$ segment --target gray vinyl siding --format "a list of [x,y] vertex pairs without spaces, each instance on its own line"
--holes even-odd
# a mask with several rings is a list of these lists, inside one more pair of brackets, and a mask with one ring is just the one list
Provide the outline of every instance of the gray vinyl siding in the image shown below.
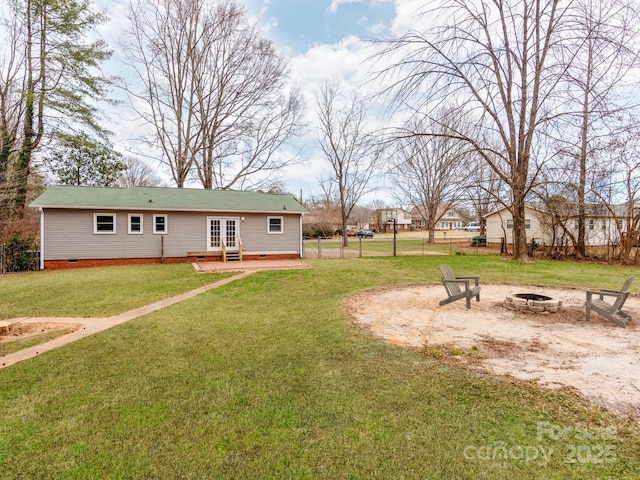
[[[156,258],[162,255],[162,237],[164,237],[164,257],[186,257],[189,252],[203,252],[207,250],[207,217],[244,218],[239,227],[245,253],[299,253],[300,245],[300,215],[284,215],[284,233],[280,235],[267,235],[267,215],[253,214],[246,215],[197,212],[179,212],[120,210],[98,210],[44,209],[44,260],[93,259],[141,258]],[[94,213],[116,214],[116,234],[94,234]],[[167,235],[153,234],[153,214],[167,214]],[[139,214],[143,216],[143,234],[128,234],[129,214]]]
[[283,215],[244,215],[245,220],[240,223],[240,234],[245,252],[249,254],[252,253],[288,253],[295,252],[299,253],[301,236],[300,225],[300,216],[296,215],[284,215],[283,218],[283,234],[267,234],[267,218],[271,216],[281,216]]

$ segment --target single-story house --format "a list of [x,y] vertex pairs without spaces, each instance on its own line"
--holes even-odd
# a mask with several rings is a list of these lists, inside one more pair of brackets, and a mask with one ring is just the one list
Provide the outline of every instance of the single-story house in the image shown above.
[[273,194],[244,191],[149,187],[111,188],[72,186],[51,186],[29,205],[40,210],[41,268],[67,268],[71,267],[141,263],[178,262],[202,260],[222,260],[289,259],[302,257],[302,216],[307,210],[289,194]]
[[[506,239],[506,243],[510,245],[513,244],[513,217],[508,209],[504,207],[485,215],[485,232],[487,240],[487,244],[495,244],[499,245],[502,239]],[[525,208],[525,230],[528,243],[533,239],[540,244],[548,244],[548,240],[550,236],[545,230],[540,219],[546,214],[546,212],[527,206]]]
[[[535,239],[536,244],[550,246],[554,243],[559,246],[564,244],[566,237],[561,227],[555,223],[550,213],[542,209],[530,206],[525,206],[525,230],[528,243]],[[619,242],[618,228],[614,218],[606,213],[589,213],[586,219],[586,236],[585,240],[588,247],[597,247]],[[502,208],[485,216],[487,244],[500,243],[500,239],[505,238],[507,244],[513,244],[513,218],[508,208]],[[573,234],[577,236],[577,222],[568,220],[565,228],[570,229]]]

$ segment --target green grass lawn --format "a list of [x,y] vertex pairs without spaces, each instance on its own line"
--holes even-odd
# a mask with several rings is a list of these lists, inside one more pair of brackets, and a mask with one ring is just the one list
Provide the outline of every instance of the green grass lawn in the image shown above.
[[[482,275],[482,281],[564,286],[618,288],[634,268],[544,262],[518,263],[494,257],[440,256],[308,261],[312,269],[262,272],[0,371],[0,478],[363,478],[491,479],[640,478],[640,440],[638,429],[585,402],[570,391],[551,392],[526,383],[491,377],[443,364],[430,357],[390,345],[351,325],[344,308],[350,295],[365,288],[397,284],[434,283],[439,279],[438,263],[447,262],[457,271]],[[33,306],[12,305],[12,313],[28,309],[33,315],[76,314],[96,300],[89,289],[71,292],[61,287],[55,295],[42,293],[42,306],[33,290],[60,284],[79,285],[100,278],[102,288],[111,292],[111,302],[102,299],[102,309],[114,312],[130,308],[120,297],[131,293],[137,300],[175,293],[176,266],[162,266],[39,273],[0,279],[0,302],[14,297],[31,299]],[[185,290],[207,281],[183,268]],[[13,293],[2,297],[9,284]]]
[[[470,246],[472,240],[468,239],[440,239],[435,243],[427,243],[426,238],[410,237],[399,238],[396,241],[396,251],[397,255],[410,255],[414,256],[423,254],[436,252],[444,254],[455,254],[459,245]],[[351,256],[362,253],[362,256],[392,256],[394,245],[393,237],[389,238],[388,233],[384,236],[377,237],[373,239],[361,239],[353,237],[349,238],[348,246],[343,248],[345,252],[351,252]],[[326,259],[328,251],[341,249],[341,237],[334,237],[331,239],[324,239],[320,241],[320,253],[324,252]],[[318,239],[305,240],[305,253],[312,253],[311,257],[316,259],[318,248]]]
[[203,275],[196,273],[190,264],[174,264],[167,265],[125,266],[38,272],[0,276],[0,319],[30,316],[73,316],[104,317],[120,313],[186,291],[194,289],[232,274]]

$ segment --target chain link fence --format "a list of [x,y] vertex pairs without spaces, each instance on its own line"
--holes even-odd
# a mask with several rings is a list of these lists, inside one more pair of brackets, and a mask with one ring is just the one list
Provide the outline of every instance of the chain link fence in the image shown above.
[[[350,258],[380,256],[413,256],[436,255],[513,255],[513,246],[504,237],[466,236],[453,236],[447,239],[445,235],[439,234],[435,242],[430,243],[426,237],[422,238],[415,237],[409,238],[399,236],[395,239],[380,235],[373,238],[365,238],[349,237],[347,247],[342,246],[342,238],[338,236],[331,238],[319,238],[305,239],[303,245],[303,258]],[[527,248],[530,258],[570,258],[573,254],[573,249],[567,245],[557,246],[548,246],[536,239],[528,239]],[[617,260],[620,249],[620,245],[606,245],[597,247],[589,247],[589,254],[591,258],[607,261]],[[634,253],[635,262],[640,256],[640,249]]]
[[490,239],[478,236],[468,237],[446,238],[439,238],[431,244],[427,238],[389,238],[385,237],[373,238],[365,238],[349,237],[347,247],[342,246],[342,237],[305,239],[303,244],[304,248],[303,253],[304,258],[351,258],[375,256],[407,256],[471,254],[476,255],[508,253],[506,250],[507,246],[502,239]]

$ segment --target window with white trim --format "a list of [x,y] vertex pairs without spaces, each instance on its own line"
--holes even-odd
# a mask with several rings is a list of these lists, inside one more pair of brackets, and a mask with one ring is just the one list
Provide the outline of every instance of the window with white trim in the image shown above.
[[168,215],[164,214],[153,214],[153,234],[168,234]]
[[116,234],[116,214],[108,213],[94,213],[94,234]]
[[279,216],[277,217],[267,217],[267,234],[283,234],[284,232],[283,217]]
[[143,214],[128,214],[128,234],[143,234]]

